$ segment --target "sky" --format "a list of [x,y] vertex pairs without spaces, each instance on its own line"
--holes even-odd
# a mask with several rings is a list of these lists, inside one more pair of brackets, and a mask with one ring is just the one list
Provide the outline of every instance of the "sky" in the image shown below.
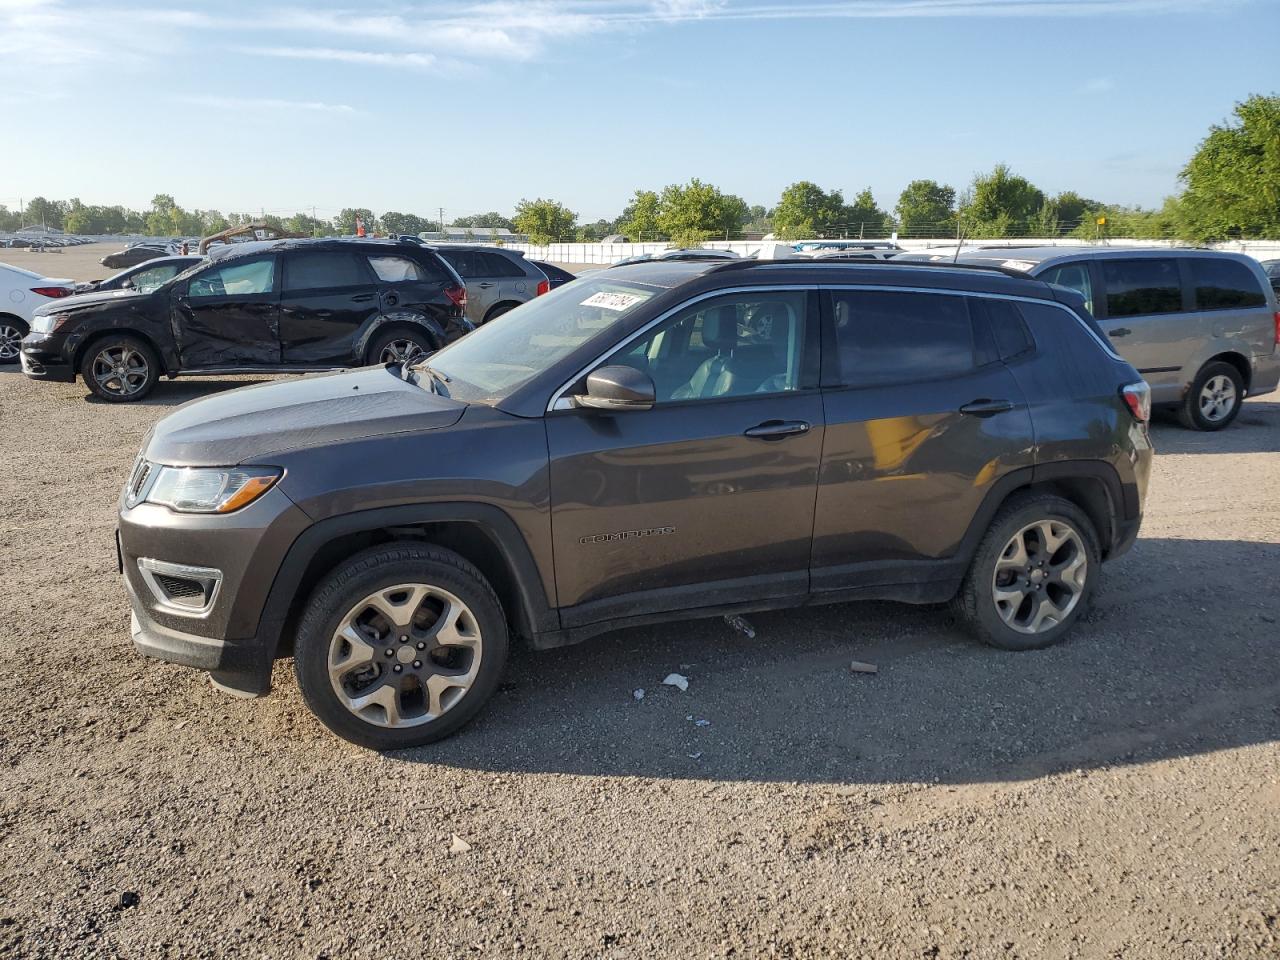
[[185,208],[333,215],[344,206],[457,217],[493,209],[508,214],[520,198],[554,197],[589,221],[617,216],[634,191],[698,177],[755,204],[773,206],[786,185],[804,178],[851,196],[867,186],[889,210],[908,181],[928,177],[960,188],[1001,161],[1050,194],[1069,189],[1100,201],[1153,206],[1177,189],[1177,173],[1209,129],[1250,93],[1280,93],[1280,0],[401,0],[293,3],[163,0],[139,6],[105,0],[0,0],[0,202],[12,208],[33,196],[147,208],[154,193],[169,193]]

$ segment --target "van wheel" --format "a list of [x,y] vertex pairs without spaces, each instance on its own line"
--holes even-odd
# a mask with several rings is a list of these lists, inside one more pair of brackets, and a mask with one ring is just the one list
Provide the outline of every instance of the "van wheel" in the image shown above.
[[1096,532],[1087,516],[1075,504],[1052,494],[1024,494],[1015,496],[1000,509],[975,554],[961,588],[952,602],[954,612],[985,643],[1007,650],[1041,649],[1060,641],[1088,608],[1100,570],[1100,554]]
[[1243,379],[1238,369],[1232,364],[1220,361],[1206,364],[1199,372],[1193,381],[1178,411],[1179,420],[1186,428],[1207,431],[1221,430],[1231,423],[1237,416],[1244,398],[1244,388]]
[[504,667],[508,648],[507,626],[502,608],[488,581],[473,565],[452,551],[419,543],[375,547],[357,554],[321,582],[312,593],[296,635],[295,672],[306,704],[325,726],[343,739],[378,751],[425,745],[451,735],[471,720],[495,691]]
[[416,363],[424,359],[436,349],[429,336],[424,332],[396,329],[376,337],[368,349],[366,360],[368,365],[389,364],[403,365]]
[[27,332],[26,326],[22,321],[10,316],[0,316],[0,364],[10,364],[18,362],[21,342]]
[[110,335],[92,343],[82,358],[79,372],[94,395],[107,402],[131,402],[140,400],[151,392],[159,376],[159,362],[152,348],[139,338],[126,335]]

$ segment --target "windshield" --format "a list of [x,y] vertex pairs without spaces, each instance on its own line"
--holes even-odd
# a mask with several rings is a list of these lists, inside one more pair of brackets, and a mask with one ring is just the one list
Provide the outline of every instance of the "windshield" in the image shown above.
[[620,321],[664,288],[608,278],[582,278],[535,299],[487,323],[429,358],[425,365],[444,378],[448,395],[460,401],[492,403],[502,400],[532,378]]

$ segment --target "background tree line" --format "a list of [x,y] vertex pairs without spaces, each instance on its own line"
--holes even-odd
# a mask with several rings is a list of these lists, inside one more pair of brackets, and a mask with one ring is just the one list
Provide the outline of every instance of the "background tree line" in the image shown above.
[[[912,180],[900,194],[892,211],[882,209],[868,187],[846,202],[843,192],[802,180],[787,186],[773,208],[753,204],[698,179],[657,189],[638,189],[618,217],[579,225],[576,213],[555,199],[521,200],[509,218],[496,211],[454,219],[450,225],[464,228],[470,238],[485,240],[496,227],[527,235],[533,242],[594,241],[615,233],[636,241],[659,240],[692,247],[706,241],[772,233],[783,239],[886,236],[896,231],[901,238],[1116,237],[1175,239],[1198,243],[1235,238],[1280,239],[1280,96],[1254,95],[1235,106],[1232,120],[1212,128],[1179,174],[1182,191],[1155,210],[1105,203],[1068,190],[1051,196],[1003,164],[976,176],[962,189],[927,179]],[[410,213],[387,211],[378,216],[366,208],[343,208],[334,219],[322,219],[300,212],[288,217],[182,209],[169,194],[156,194],[148,211],[34,198],[19,212],[0,207],[0,232],[38,223],[80,234],[205,235],[261,218],[276,226],[310,235],[354,235],[358,219],[370,233],[409,234],[440,230],[440,222]]]

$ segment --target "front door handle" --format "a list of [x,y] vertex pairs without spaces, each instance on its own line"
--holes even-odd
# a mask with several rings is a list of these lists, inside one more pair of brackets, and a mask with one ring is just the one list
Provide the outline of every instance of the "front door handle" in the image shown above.
[[810,423],[803,421],[769,420],[743,431],[745,436],[752,438],[770,441],[780,440],[790,436],[805,434],[810,430]]
[[1117,327],[1109,332],[1109,336],[1114,337],[1121,337],[1126,336],[1132,333],[1131,329],[1124,327]]
[[476,284],[479,288],[484,289],[488,289],[494,286],[494,283],[490,282],[480,282]]
[[982,398],[965,404],[959,408],[959,412],[963,414],[984,417],[1013,410],[1013,403],[1005,399],[990,399]]
[[356,295],[351,298],[352,302],[368,302],[374,300],[377,295],[370,293],[368,294],[364,294]]

